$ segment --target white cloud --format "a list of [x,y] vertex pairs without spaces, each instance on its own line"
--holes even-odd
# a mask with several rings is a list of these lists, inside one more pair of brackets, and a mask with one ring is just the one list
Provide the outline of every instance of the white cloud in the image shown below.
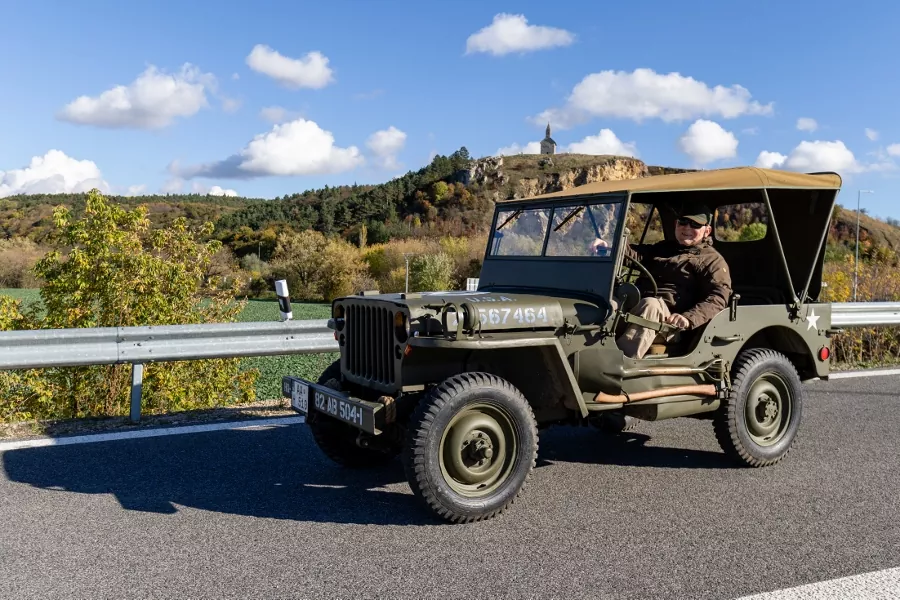
[[118,85],[94,97],[80,96],[68,104],[58,113],[57,118],[74,123],[109,128],[157,129],[169,126],[179,117],[190,117],[209,105],[205,93],[215,90],[216,82],[214,76],[202,73],[197,67],[186,63],[177,74],[167,74],[151,65],[128,86]]
[[139,184],[137,185],[133,185],[128,187],[125,195],[130,196],[134,196],[143,194],[146,190],[146,184]]
[[815,131],[818,127],[818,123],[815,119],[803,117],[798,119],[796,124],[796,128],[801,131],[807,131],[811,132]]
[[492,23],[468,37],[466,45],[466,54],[482,52],[498,56],[514,53],[522,53],[569,45],[575,41],[575,35],[563,29],[545,26],[529,25],[524,15],[517,15],[502,13],[494,16]]
[[627,118],[639,122],[649,119],[660,119],[665,122],[681,121],[701,117],[718,116],[722,118],[733,118],[745,115],[766,115],[772,113],[772,104],[764,105],[752,99],[749,90],[739,85],[710,87],[705,83],[677,73],[659,74],[650,69],[643,68],[630,73],[621,71],[604,71],[587,75],[573,89],[562,108],[550,108],[533,118],[534,123],[543,124],[549,121],[554,127],[567,128],[595,117]]
[[385,169],[395,170],[400,168],[396,155],[404,146],[407,138],[407,134],[391,125],[388,129],[376,131],[367,140],[366,145],[376,156],[380,165]]
[[514,143],[508,146],[498,149],[495,154],[497,156],[511,156],[521,154],[540,154],[540,141],[532,141],[534,142],[529,142],[522,146],[516,143]]
[[165,181],[160,188],[161,193],[166,194],[176,194],[181,193],[185,182],[182,178],[175,176]]
[[290,88],[305,88],[320,89],[334,81],[333,72],[328,65],[329,59],[319,52],[315,51],[307,53],[303,58],[296,59],[285,56],[263,44],[257,44],[246,58],[246,62],[251,69],[274,79],[284,86]]
[[896,157],[900,157],[900,143],[895,143],[887,146],[886,151],[888,155]]
[[727,131],[716,122],[700,119],[693,123],[679,140],[679,146],[682,151],[689,156],[698,164],[704,164],[736,156],[737,149],[739,142],[732,132]]
[[277,123],[281,123],[294,120],[302,116],[299,111],[291,111],[280,106],[269,106],[261,109],[259,115],[263,119],[274,124]]
[[214,196],[238,196],[238,194],[235,190],[231,189],[224,189],[218,185],[214,185],[209,189],[207,193]]
[[788,157],[778,152],[761,151],[756,161],[755,166],[760,168],[769,169],[781,169]]
[[746,128],[742,129],[742,133],[748,135],[755,135],[759,134],[759,127],[749,127],[751,128]]
[[188,179],[197,177],[243,179],[264,176],[291,176],[333,174],[350,170],[362,164],[364,160],[358,148],[354,146],[343,148],[335,146],[333,133],[322,129],[314,122],[300,118],[283,124],[277,124],[268,132],[256,135],[241,151],[223,160],[208,164],[181,168],[175,162],[168,168],[173,176]]
[[566,147],[565,152],[581,154],[598,155],[612,155],[638,157],[638,152],[636,146],[633,142],[626,143],[621,141],[614,132],[607,128],[603,128],[597,135],[592,136],[588,136],[579,142],[575,142]]
[[96,188],[105,193],[109,192],[110,186],[103,178],[100,170],[94,162],[89,160],[79,160],[69,157],[62,151],[51,149],[43,156],[34,156],[27,167],[0,172],[0,197],[20,194],[59,193],[71,193],[86,192]]
[[878,139],[879,135],[877,131],[870,128],[866,128],[865,130],[865,134],[868,139],[872,141],[876,141]]
[[842,141],[804,141],[799,144],[787,156],[774,152],[762,151],[757,159],[756,166],[802,172],[831,171],[842,173],[852,173],[867,170],[866,166],[859,163],[853,154]]

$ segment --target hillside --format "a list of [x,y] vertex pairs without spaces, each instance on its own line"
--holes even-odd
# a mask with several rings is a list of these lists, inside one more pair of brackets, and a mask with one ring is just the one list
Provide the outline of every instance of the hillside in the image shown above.
[[[559,154],[550,156],[524,155],[471,159],[465,146],[449,156],[438,155],[426,166],[379,185],[345,185],[304,191],[269,200],[233,197],[191,195],[112,196],[111,200],[126,206],[147,205],[152,223],[160,227],[183,215],[193,226],[209,220],[216,224],[215,235],[238,257],[258,253],[264,260],[273,254],[279,233],[314,229],[328,235],[339,235],[357,245],[364,230],[366,243],[379,243],[398,238],[447,235],[462,236],[481,235],[486,229],[495,201],[567,189],[595,181],[644,177],[685,170],[649,165],[635,158],[604,155]],[[60,203],[78,210],[84,201],[84,193],[0,197],[0,239],[27,239],[41,244],[52,229],[52,209]],[[864,256],[879,255],[893,263],[900,252],[900,231],[895,222],[887,223],[862,214],[860,222]],[[829,259],[837,259],[852,251],[855,234],[855,210],[837,209],[829,237]]]

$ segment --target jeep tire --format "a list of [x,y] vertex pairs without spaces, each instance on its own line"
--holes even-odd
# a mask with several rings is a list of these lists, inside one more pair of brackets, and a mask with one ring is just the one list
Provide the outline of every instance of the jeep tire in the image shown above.
[[[358,429],[316,411],[310,411],[306,420],[315,443],[330,460],[347,468],[360,469],[379,467],[392,461],[399,453],[399,448],[393,453],[383,451],[373,448],[361,448],[356,441],[360,433]],[[337,360],[326,368],[319,378],[317,383],[338,391],[342,391],[340,364],[340,360]]]
[[726,454],[740,464],[753,467],[769,466],[778,462],[787,455],[793,444],[801,421],[804,393],[801,381],[793,364],[782,354],[771,349],[756,348],[740,352],[733,367],[731,390],[714,416],[713,423],[717,441]]
[[479,521],[497,516],[507,510],[522,492],[535,466],[538,448],[538,433],[536,421],[530,406],[520,391],[507,381],[495,375],[481,372],[468,372],[448,378],[422,398],[410,418],[407,443],[403,462],[412,491],[437,515],[447,521],[459,523]]

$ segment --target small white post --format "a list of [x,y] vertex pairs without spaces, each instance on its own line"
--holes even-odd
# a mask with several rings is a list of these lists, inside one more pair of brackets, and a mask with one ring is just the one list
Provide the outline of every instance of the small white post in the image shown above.
[[276,294],[278,298],[281,320],[284,321],[292,319],[292,309],[286,280],[277,280],[275,283]]

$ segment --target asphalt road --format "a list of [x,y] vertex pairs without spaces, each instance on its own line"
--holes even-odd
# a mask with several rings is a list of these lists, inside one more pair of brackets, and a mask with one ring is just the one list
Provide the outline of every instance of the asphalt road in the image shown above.
[[226,431],[0,452],[0,596],[5,598],[198,597],[237,598],[401,597],[406,598],[491,597],[732,598],[900,566],[900,376],[811,383],[798,444],[780,466],[758,470],[735,468],[723,459],[708,421],[684,420],[641,424],[636,432],[615,440],[588,428],[560,428],[543,432],[540,462],[526,494],[505,517],[469,526],[445,525],[432,519],[412,497],[399,465],[366,474],[346,473],[322,459],[303,424],[265,429]]

